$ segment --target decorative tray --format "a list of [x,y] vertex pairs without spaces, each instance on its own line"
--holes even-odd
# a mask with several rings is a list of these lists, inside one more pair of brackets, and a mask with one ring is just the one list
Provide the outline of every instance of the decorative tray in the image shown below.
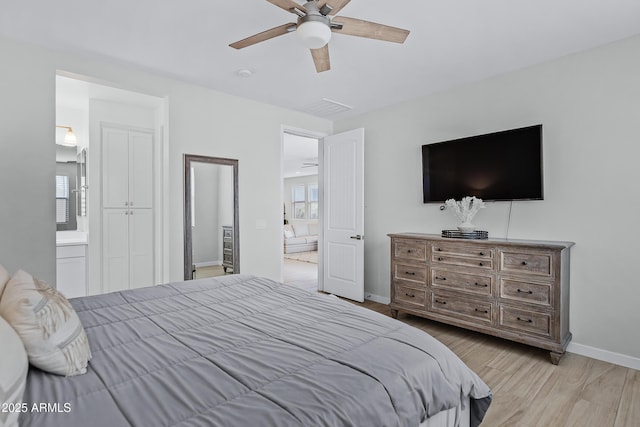
[[488,239],[488,231],[476,230],[472,232],[466,232],[464,233],[458,230],[442,230],[442,237],[449,238],[468,239],[481,240]]

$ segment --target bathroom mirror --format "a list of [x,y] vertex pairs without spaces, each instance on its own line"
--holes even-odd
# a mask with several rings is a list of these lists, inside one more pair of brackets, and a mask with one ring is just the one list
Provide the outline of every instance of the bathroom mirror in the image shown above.
[[184,154],[184,280],[231,274],[240,273],[239,245],[238,182],[238,160],[223,158]]

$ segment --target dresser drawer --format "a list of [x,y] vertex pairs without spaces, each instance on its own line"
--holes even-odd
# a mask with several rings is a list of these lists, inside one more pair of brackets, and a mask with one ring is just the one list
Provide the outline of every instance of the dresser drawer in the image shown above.
[[543,306],[552,307],[552,292],[550,284],[536,283],[514,279],[500,278],[500,298],[516,301],[526,302]]
[[431,249],[434,257],[438,254],[445,254],[457,256],[470,257],[488,259],[493,259],[494,252],[493,247],[487,246],[455,244],[444,242],[436,242],[431,244]]
[[431,294],[431,298],[429,302],[429,310],[433,312],[450,315],[457,318],[461,316],[473,319],[490,325],[492,321],[492,306],[491,302],[461,297],[435,291]]
[[443,253],[432,252],[432,263],[436,264],[446,264],[460,266],[471,267],[475,267],[484,269],[489,270],[493,270],[493,259],[476,258],[452,255]]
[[411,308],[423,310],[425,309],[426,295],[426,288],[421,289],[405,285],[400,283],[395,283],[395,291],[394,302],[405,306]]
[[426,286],[427,278],[427,267],[418,265],[404,264],[397,262],[393,264],[394,270],[394,278],[417,283],[421,284],[422,286]]
[[475,275],[456,272],[433,268],[431,271],[431,286],[435,288],[439,288],[454,290],[460,290],[488,296],[493,294],[493,276],[487,275]]
[[394,245],[393,252],[395,258],[401,258],[405,260],[426,261],[427,259],[427,243],[423,241],[405,240],[398,239],[394,241]]
[[553,273],[552,266],[552,254],[546,253],[532,253],[507,251],[499,250],[499,271],[504,272],[523,273],[551,277]]
[[501,305],[499,316],[499,326],[510,329],[532,333],[546,337],[551,337],[552,326],[551,314],[549,313],[524,310]]

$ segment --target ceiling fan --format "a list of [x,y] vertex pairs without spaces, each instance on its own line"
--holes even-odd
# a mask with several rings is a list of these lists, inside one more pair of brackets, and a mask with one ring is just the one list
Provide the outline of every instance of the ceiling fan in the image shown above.
[[333,17],[351,1],[349,0],[311,0],[302,5],[292,0],[266,0],[269,2],[285,10],[298,16],[297,23],[289,23],[267,30],[231,44],[229,46],[236,49],[240,49],[295,31],[304,45],[310,49],[315,66],[318,73],[329,70],[330,66],[328,43],[333,32],[349,35],[399,43],[403,43],[409,34],[407,30],[352,18],[344,17]]

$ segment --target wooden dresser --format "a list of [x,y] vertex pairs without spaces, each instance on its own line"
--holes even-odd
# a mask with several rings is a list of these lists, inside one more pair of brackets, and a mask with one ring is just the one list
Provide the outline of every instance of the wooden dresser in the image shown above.
[[404,233],[391,235],[391,313],[396,319],[399,310],[423,317],[549,350],[552,364],[558,363],[571,339],[569,328],[569,270],[571,242],[555,242],[495,239],[477,240],[443,238],[439,235]]

